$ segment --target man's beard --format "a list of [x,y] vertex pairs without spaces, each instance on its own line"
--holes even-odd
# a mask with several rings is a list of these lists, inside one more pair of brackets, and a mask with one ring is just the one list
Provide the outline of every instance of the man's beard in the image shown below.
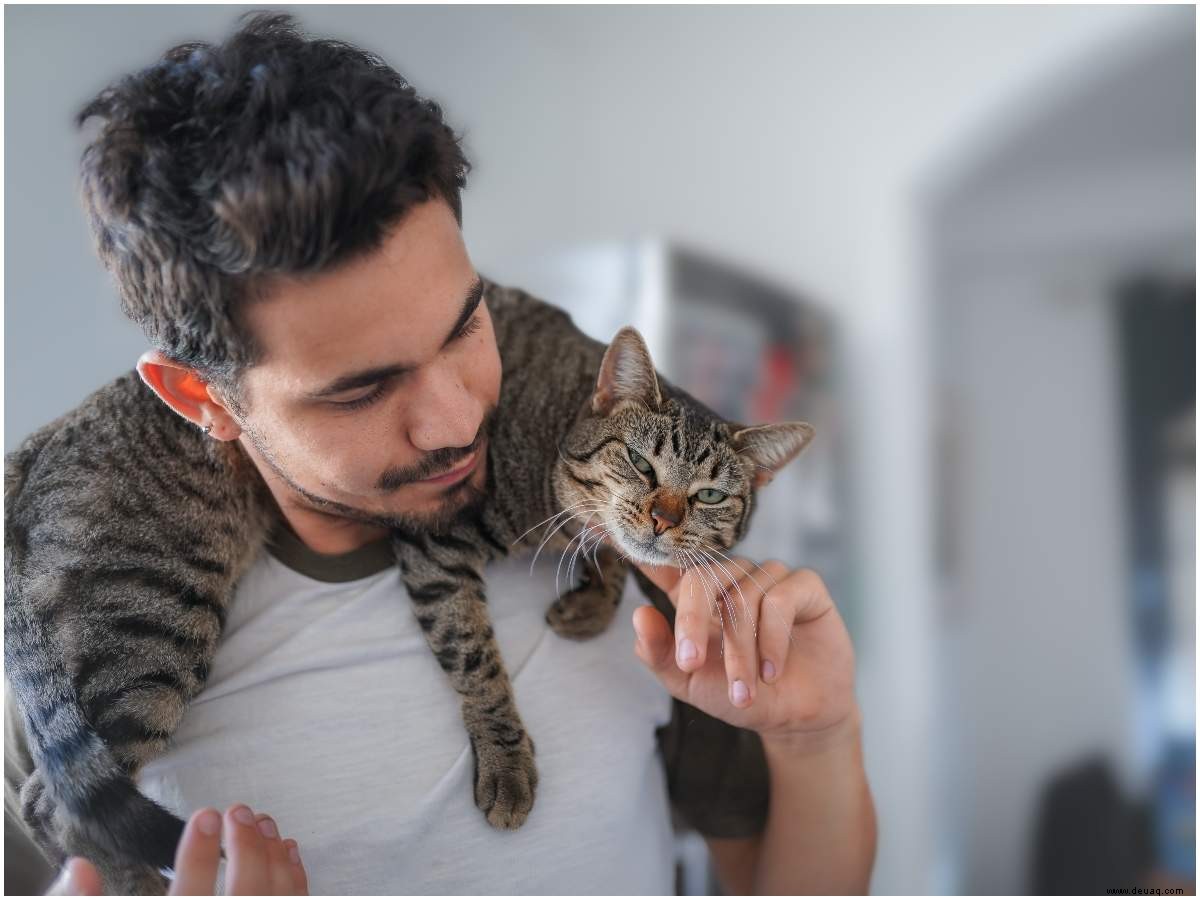
[[[316,494],[299,485],[282,467],[261,436],[245,422],[240,422],[242,430],[258,453],[271,469],[311,511],[402,532],[423,532],[440,533],[475,519],[483,509],[487,494],[473,485],[471,480],[483,459],[477,460],[471,474],[446,489],[441,496],[438,508],[430,513],[403,513],[381,514],[360,509]],[[418,465],[404,469],[387,469],[377,481],[377,487],[386,491],[394,491],[406,484],[417,482],[454,468],[454,464],[465,459],[483,447],[490,447],[488,440],[493,430],[496,410],[494,406],[488,410],[472,444],[462,448],[444,448],[431,452]]]

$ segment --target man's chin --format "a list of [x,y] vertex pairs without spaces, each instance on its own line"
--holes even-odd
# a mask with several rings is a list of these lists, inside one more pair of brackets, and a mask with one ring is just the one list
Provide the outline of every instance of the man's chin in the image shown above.
[[442,532],[474,519],[482,511],[487,495],[472,484],[473,479],[468,478],[444,491],[438,499],[430,503],[427,509],[406,509],[381,518],[378,524],[403,531]]

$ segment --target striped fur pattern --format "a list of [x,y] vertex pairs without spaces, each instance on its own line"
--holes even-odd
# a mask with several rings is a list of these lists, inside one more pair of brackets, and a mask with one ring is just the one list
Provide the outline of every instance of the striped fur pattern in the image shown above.
[[[210,441],[167,408],[131,372],[92,395],[76,410],[36,432],[6,459],[5,660],[23,716],[36,769],[23,790],[23,812],[54,859],[78,853],[98,860],[110,891],[160,894],[180,831],[180,820],[135,790],[138,767],[163,751],[189,700],[202,688],[236,583],[260,551],[277,510],[256,471],[235,445]],[[487,501],[479,511],[435,533],[393,532],[393,548],[419,627],[457,694],[476,762],[475,801],[493,827],[517,829],[531,812],[538,783],[533,742],[522,724],[487,613],[483,571],[489,562],[513,553],[573,551],[583,575],[548,608],[547,621],[561,636],[583,640],[602,632],[613,619],[627,572],[625,557],[681,566],[733,545],[748,528],[755,490],[808,443],[813,429],[804,423],[746,428],[727,422],[657,376],[639,335],[625,328],[608,347],[581,334],[562,310],[485,279],[485,299],[492,314],[504,371],[499,408],[489,437]]]
[[[132,778],[142,764],[163,751],[189,700],[203,687],[232,590],[263,542],[269,520],[266,489],[252,474],[249,461],[229,445],[200,440],[131,373],[93,394],[73,412],[39,430],[5,461],[5,667],[21,709],[36,769],[22,788],[22,810],[51,859],[60,864],[67,853],[95,859],[109,889],[117,893],[161,892],[160,866],[170,865],[183,823],[136,790]],[[143,865],[130,867],[124,860],[131,848],[138,848]]]

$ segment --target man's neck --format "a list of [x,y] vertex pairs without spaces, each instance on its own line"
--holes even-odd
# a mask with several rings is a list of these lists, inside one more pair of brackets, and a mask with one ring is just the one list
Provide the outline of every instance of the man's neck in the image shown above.
[[343,555],[388,536],[387,529],[313,511],[299,506],[289,497],[282,497],[272,484],[272,493],[287,525],[309,549],[324,555]]

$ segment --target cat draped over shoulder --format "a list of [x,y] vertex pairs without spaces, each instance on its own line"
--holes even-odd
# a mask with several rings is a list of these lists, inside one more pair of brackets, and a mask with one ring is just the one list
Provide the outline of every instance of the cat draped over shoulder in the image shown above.
[[[166,406],[132,371],[93,393],[76,409],[35,432],[5,459],[5,664],[20,709],[35,768],[21,789],[22,814],[54,863],[76,854],[94,860],[112,893],[163,893],[183,822],[137,790],[135,778],[141,766],[164,751],[190,700],[203,688],[235,586],[262,549],[280,514],[264,483],[237,443],[214,441]],[[489,561],[540,545],[561,551],[577,541],[584,570],[581,583],[550,605],[546,621],[561,636],[584,640],[606,629],[622,596],[628,558],[680,567],[730,549],[748,529],[756,491],[808,444],[814,431],[806,422],[747,427],[726,421],[656,375],[644,342],[634,329],[622,329],[608,347],[580,333],[566,313],[523,292],[484,280],[484,300],[492,316],[504,373],[499,404],[489,435],[486,498],[481,507],[434,533],[393,532],[392,543],[402,579],[427,642],[457,693],[475,761],[475,802],[495,828],[518,828],[530,813],[538,784],[533,741],[524,729],[487,614],[483,569]]]

